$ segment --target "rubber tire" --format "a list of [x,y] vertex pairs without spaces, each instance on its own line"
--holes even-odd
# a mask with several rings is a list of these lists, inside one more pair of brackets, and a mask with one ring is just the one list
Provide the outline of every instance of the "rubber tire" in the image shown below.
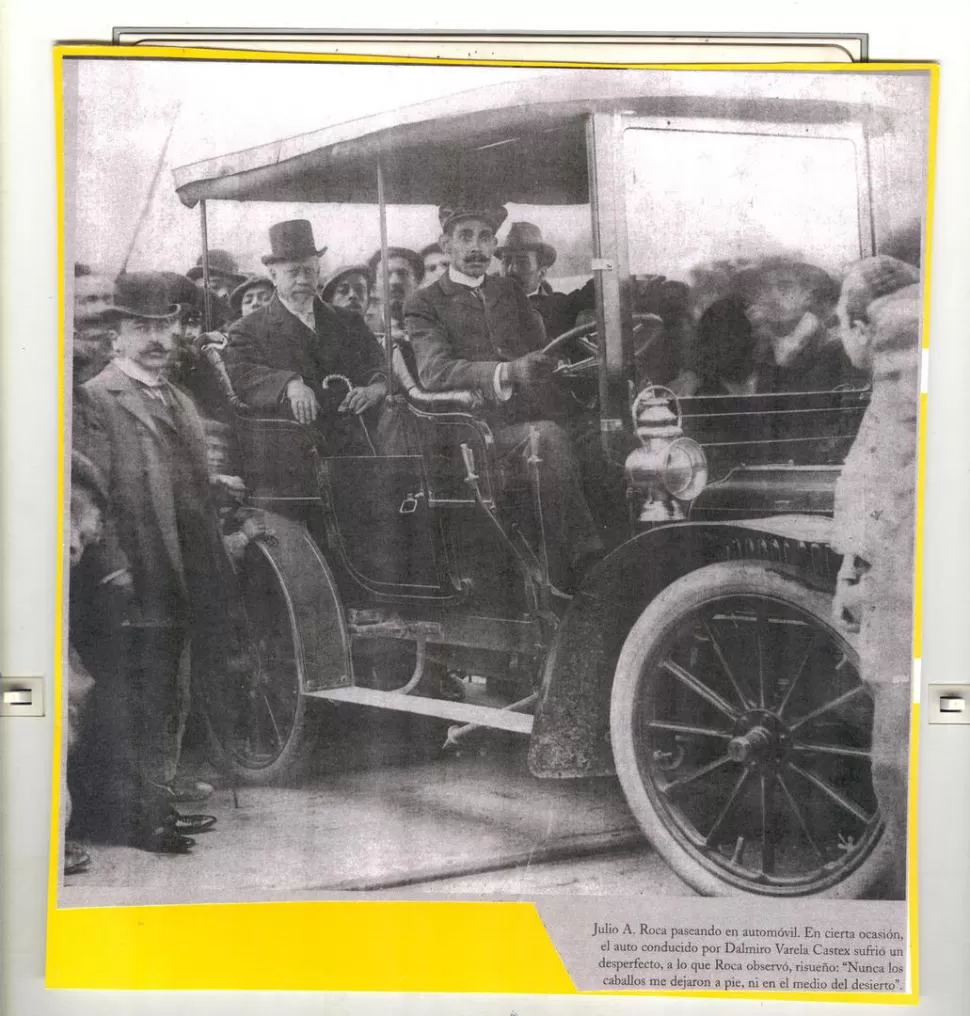
[[318,753],[318,746],[323,738],[323,713],[329,711],[321,705],[300,694],[290,736],[282,752],[268,766],[256,768],[243,766],[223,746],[213,729],[207,711],[205,717],[207,736],[207,753],[209,761],[234,784],[255,786],[295,784],[306,775]]
[[[641,673],[651,667],[651,658],[687,612],[697,609],[712,600],[735,595],[767,595],[804,610],[843,644],[858,667],[857,651],[831,623],[831,596],[805,585],[763,561],[732,561],[713,564],[696,570],[673,582],[649,604],[626,637],[616,668],[610,705],[610,732],[616,772],[630,808],[649,842],[682,880],[702,895],[771,898],[794,898],[746,890],[723,880],[695,859],[675,837],[653,805],[641,778],[631,720]],[[887,838],[881,835],[867,858],[843,880],[818,892],[795,897],[854,899],[864,896],[884,878],[891,862]]]
[[[202,712],[205,719],[207,738],[207,752],[210,763],[236,783],[251,785],[280,785],[296,782],[304,776],[318,754],[318,748],[325,734],[326,718],[332,718],[332,711],[325,704],[312,701],[301,690],[297,697],[296,707],[290,734],[282,751],[272,762],[262,768],[243,766],[223,745],[214,728],[205,702],[202,703]],[[268,558],[265,548],[260,544],[253,544],[254,552]],[[291,631],[295,652],[295,633]],[[277,581],[277,591],[283,595]],[[269,572],[275,576],[275,571],[270,567]]]

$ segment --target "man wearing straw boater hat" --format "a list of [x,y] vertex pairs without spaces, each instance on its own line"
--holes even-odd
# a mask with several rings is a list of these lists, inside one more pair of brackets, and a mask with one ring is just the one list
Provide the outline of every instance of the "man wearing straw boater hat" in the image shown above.
[[189,706],[190,664],[201,674],[223,665],[226,572],[219,530],[210,496],[204,430],[190,398],[165,378],[173,352],[180,305],[170,302],[170,281],[160,273],[125,273],[116,280],[112,305],[103,312],[116,331],[114,360],[84,387],[88,400],[85,428],[75,436],[75,449],[88,457],[103,477],[110,501],[105,540],[106,581],[127,587],[130,593],[124,662],[108,691],[111,706],[101,715],[107,725],[104,748],[109,757],[104,777],[106,799],[111,797],[111,782],[131,785],[106,817],[110,837],[153,852],[186,853],[193,843],[189,836],[212,827],[213,817],[176,815],[176,777]]
[[603,544],[585,498],[581,473],[567,431],[555,420],[564,421],[568,412],[562,394],[551,380],[556,361],[541,350],[547,340],[544,325],[519,284],[512,279],[486,275],[497,246],[496,232],[507,216],[506,208],[477,199],[439,208],[442,248],[451,260],[447,273],[431,285],[416,292],[405,307],[405,319],[421,382],[426,390],[467,389],[478,391],[486,401],[485,415],[493,429],[496,450],[513,469],[524,470],[533,429],[539,436],[540,490],[548,539],[550,578],[562,590],[575,585],[592,559],[602,554]]
[[[382,350],[358,314],[328,306],[317,295],[320,272],[320,257],[327,248],[317,248],[309,221],[300,219],[278,223],[269,228],[270,253],[261,258],[277,291],[267,305],[236,321],[229,330],[226,363],[239,399],[259,411],[284,414],[303,424],[316,424],[327,455],[374,453],[369,431],[386,391]],[[351,387],[331,382],[325,389],[324,384],[329,375],[342,375],[349,380]]]

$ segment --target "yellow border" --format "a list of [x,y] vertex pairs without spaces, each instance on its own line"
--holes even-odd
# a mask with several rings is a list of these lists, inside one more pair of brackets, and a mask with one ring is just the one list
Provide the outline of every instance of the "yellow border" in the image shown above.
[[[56,585],[54,755],[48,890],[47,986],[51,988],[387,991],[601,994],[909,1005],[919,1002],[916,803],[919,704],[912,709],[909,800],[908,891],[910,986],[909,993],[701,992],[577,992],[532,903],[345,901],[58,909],[61,743],[62,738],[65,450],[61,441],[58,458],[58,536]],[[63,62],[65,58],[224,60],[228,61],[365,63],[477,66],[874,73],[890,71],[921,71],[930,73],[931,86],[924,265],[924,347],[928,346],[931,239],[938,117],[939,67],[933,63],[775,64],[630,64],[536,61],[499,61],[263,52],[152,46],[69,45],[54,47],[54,73],[57,150],[59,294],[61,317],[58,420],[63,435],[65,419],[65,357]],[[914,653],[921,656],[922,533],[925,479],[926,395],[921,398],[914,623]]]

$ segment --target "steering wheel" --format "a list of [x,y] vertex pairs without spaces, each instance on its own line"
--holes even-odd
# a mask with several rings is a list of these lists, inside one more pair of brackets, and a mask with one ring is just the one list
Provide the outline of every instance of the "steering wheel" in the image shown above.
[[590,376],[596,373],[599,360],[599,349],[597,341],[597,323],[593,321],[572,328],[553,339],[541,350],[544,355],[552,357],[563,352],[566,346],[572,343],[585,354],[577,360],[559,363],[554,371],[554,376],[565,379]]
[[[560,363],[554,370],[554,376],[567,380],[594,377],[598,372],[599,362],[598,324],[594,321],[574,327],[551,340],[541,351],[547,356],[555,356],[571,344],[586,354],[575,360]],[[648,313],[634,313],[633,320],[634,360],[640,358],[662,336],[663,322],[659,315]]]

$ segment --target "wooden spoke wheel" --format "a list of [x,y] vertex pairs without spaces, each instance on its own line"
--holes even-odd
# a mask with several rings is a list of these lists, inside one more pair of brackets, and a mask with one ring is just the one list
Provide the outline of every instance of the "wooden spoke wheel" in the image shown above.
[[209,676],[203,684],[203,704],[207,727],[210,757],[217,766],[246,783],[272,783],[297,776],[312,757],[319,732],[303,693],[297,658],[298,642],[292,623],[282,577],[265,547],[258,542],[250,544],[239,576],[245,620],[225,672]]
[[687,883],[708,896],[737,894],[861,896],[882,874],[886,864],[881,822],[872,784],[872,701],[860,677],[856,651],[829,622],[831,598],[760,562],[724,562],[698,569],[672,584],[648,606],[628,636],[618,664],[611,702],[611,737],[618,775],[632,810],[651,843]]

